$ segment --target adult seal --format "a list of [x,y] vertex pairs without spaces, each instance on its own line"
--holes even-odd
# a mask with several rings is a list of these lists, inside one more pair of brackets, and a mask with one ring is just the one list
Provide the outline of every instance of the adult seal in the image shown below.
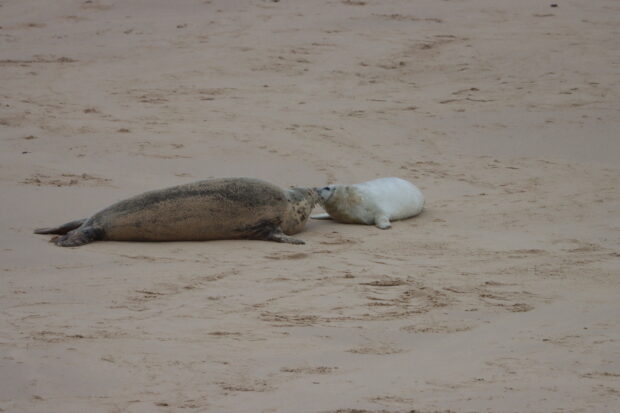
[[265,181],[248,178],[224,178],[206,180],[144,193],[116,203],[102,210],[89,218],[69,222],[54,228],[35,229],[36,234],[59,234],[51,240],[58,246],[69,247],[79,246],[98,240],[127,241],[190,241],[228,239],[253,239],[300,244],[304,241],[289,236],[302,231],[313,207],[320,199],[316,190],[311,188],[293,188],[286,191]]
[[424,198],[420,190],[412,183],[399,178],[391,177],[377,179],[353,185],[331,185],[316,189],[322,199],[320,203],[328,213],[311,216],[315,219],[333,219],[338,222],[347,223],[374,225],[382,229],[387,229],[391,227],[390,221],[401,220],[415,216],[422,212],[424,205]]

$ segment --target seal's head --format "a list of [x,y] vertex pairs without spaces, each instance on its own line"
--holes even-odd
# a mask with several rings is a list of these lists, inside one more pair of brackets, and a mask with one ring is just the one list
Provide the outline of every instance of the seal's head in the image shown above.
[[303,203],[308,204],[312,207],[316,204],[322,202],[322,199],[316,188],[298,187],[291,187],[287,192],[287,198],[289,202],[296,203]]
[[294,187],[285,192],[288,202],[287,210],[282,220],[281,227],[284,233],[288,235],[295,234],[302,231],[311,212],[315,205],[321,202],[321,198],[317,191],[313,188]]
[[337,186],[338,185],[327,185],[329,186],[315,188],[315,191],[318,193],[319,197],[319,204],[323,206],[334,194],[336,192]]

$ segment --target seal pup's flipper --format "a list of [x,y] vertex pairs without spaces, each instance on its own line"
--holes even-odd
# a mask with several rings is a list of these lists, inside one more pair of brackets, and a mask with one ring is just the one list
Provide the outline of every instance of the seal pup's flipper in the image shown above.
[[90,243],[94,241],[103,239],[104,231],[100,228],[90,226],[82,228],[79,228],[69,232],[64,235],[55,237],[51,240],[55,245],[63,247],[75,247]]
[[391,228],[391,224],[388,216],[386,215],[375,216],[375,226],[376,226],[381,229],[387,229]]
[[81,226],[88,219],[81,219],[79,220],[75,220],[64,224],[57,227],[49,228],[41,228],[35,229],[34,234],[50,234],[65,235],[70,231],[75,229]]
[[328,220],[333,218],[327,213],[322,213],[320,214],[312,215],[311,217],[312,219],[323,220]]
[[306,243],[302,240],[288,236],[278,229],[267,234],[264,239],[267,240],[276,242],[296,244],[302,245]]

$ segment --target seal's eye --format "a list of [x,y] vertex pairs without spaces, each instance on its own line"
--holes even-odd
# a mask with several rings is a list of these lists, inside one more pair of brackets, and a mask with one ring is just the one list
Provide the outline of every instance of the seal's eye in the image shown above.
[[324,190],[329,191],[330,189],[330,188],[326,186],[327,187],[322,188],[322,190]]

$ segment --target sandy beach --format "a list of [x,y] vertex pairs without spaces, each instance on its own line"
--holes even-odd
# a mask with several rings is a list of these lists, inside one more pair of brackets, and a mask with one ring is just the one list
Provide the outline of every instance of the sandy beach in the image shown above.
[[[568,1],[418,0],[54,0],[0,0],[0,412],[427,413],[616,413],[620,408],[620,6],[615,0]],[[114,202],[145,191],[209,178],[235,176],[259,177],[282,187],[356,183],[380,177],[400,177],[414,182],[426,195],[426,209],[418,218],[395,222],[389,230],[312,219],[299,235],[306,245],[241,240],[158,243],[97,242],[77,248],[58,248],[33,229],[87,217]]]

